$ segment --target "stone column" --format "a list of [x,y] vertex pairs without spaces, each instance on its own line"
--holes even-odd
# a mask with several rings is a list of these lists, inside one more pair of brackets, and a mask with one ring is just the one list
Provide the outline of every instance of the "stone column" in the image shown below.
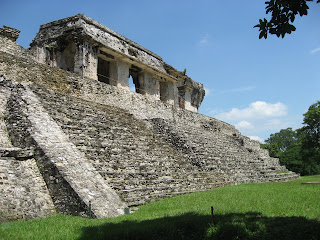
[[92,79],[97,80],[97,69],[98,63],[97,48],[93,46],[89,43],[85,41],[81,41],[83,42],[78,43],[76,47],[75,57],[74,64],[74,72],[79,74],[84,77],[87,77]]
[[169,82],[162,82],[160,83],[161,99],[162,101],[170,104],[176,106],[178,105],[178,90],[176,84],[177,83]]
[[31,50],[34,54],[35,58],[36,61],[43,64],[49,64],[50,66],[50,63],[48,59],[50,59],[50,55],[48,51],[43,47],[35,46],[34,45],[31,49]]
[[179,107],[190,111],[197,112],[199,112],[198,111],[197,107],[193,106],[192,103],[192,91],[193,89],[185,85],[183,86],[178,87],[179,97]]
[[178,90],[176,82],[169,82],[169,94],[170,104],[175,105],[173,106],[178,106]]
[[145,95],[154,97],[156,99],[160,100],[160,86],[159,81],[156,80],[151,73],[144,71],[139,74],[139,80],[140,88],[142,88],[143,92],[141,92]]
[[110,62],[109,70],[110,72],[110,85],[112,85],[129,90],[129,86],[128,82],[129,76],[129,64],[126,63],[118,60],[116,61],[114,61]]
[[192,93],[192,89],[188,88],[186,88],[185,93],[185,109],[190,111],[197,112],[198,112],[198,111],[197,107],[193,106],[192,105],[192,99],[191,97]]

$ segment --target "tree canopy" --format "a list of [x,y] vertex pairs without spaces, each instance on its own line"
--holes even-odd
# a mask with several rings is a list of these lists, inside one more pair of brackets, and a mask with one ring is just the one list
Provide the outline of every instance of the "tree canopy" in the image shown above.
[[[271,18],[269,21],[265,18],[259,20],[259,24],[258,24],[253,27],[258,27],[260,32],[259,39],[263,38],[267,39],[268,33],[278,35],[276,36],[284,38],[285,34],[289,34],[296,30],[295,26],[291,24],[295,21],[295,17],[299,14],[301,16],[307,15],[309,7],[308,8],[307,2],[310,2],[314,0],[271,0],[265,2],[266,6],[266,14],[271,13]],[[317,0],[317,3],[320,3],[320,0]]]
[[320,100],[316,103],[311,105],[308,110],[304,115],[304,118],[303,123],[305,126],[298,130],[299,132],[303,134],[304,137],[303,140],[306,141],[307,145],[317,148],[319,148],[320,144]]
[[304,114],[303,127],[294,131],[292,128],[282,129],[279,133],[271,134],[269,138],[265,142],[267,143],[262,145],[263,148],[268,149],[271,157],[279,158],[281,164],[285,165],[290,170],[301,174],[302,175],[307,175],[320,174],[320,100],[316,103],[311,105],[306,113]]

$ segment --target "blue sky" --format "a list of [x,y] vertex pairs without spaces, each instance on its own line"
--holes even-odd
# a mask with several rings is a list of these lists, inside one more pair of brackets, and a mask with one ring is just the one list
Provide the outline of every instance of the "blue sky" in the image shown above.
[[87,1],[79,0],[75,1],[17,0],[1,0],[0,25],[8,25],[22,31],[17,42],[27,48],[42,24],[80,13],[84,14],[107,26],[159,55],[169,64],[180,70],[187,69],[187,74],[196,81],[203,83],[207,93],[200,109],[200,113],[214,117],[235,125],[245,136],[254,136],[259,139],[267,139],[271,134],[288,127],[296,129],[302,126],[303,114],[307,111],[309,106],[320,99],[320,4],[309,3],[310,8],[308,16],[297,17],[295,24],[297,31],[281,40],[271,35],[267,40],[258,39],[258,30],[253,28],[260,18],[270,18],[265,15],[265,0],[232,0],[228,1],[208,0],[164,0],[160,1],[148,0]]

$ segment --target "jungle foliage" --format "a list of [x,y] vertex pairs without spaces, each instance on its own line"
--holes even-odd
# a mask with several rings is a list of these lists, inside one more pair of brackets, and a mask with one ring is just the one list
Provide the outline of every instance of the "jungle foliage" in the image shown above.
[[318,101],[309,107],[309,110],[304,114],[303,127],[294,131],[292,128],[283,129],[279,132],[271,135],[262,146],[263,148],[268,149],[271,157],[275,157],[280,159],[280,163],[286,166],[290,170],[303,175],[314,175],[320,173],[320,101]]
[[[292,23],[295,21],[297,15],[303,16],[308,14],[309,7],[306,2],[311,2],[314,0],[271,0],[265,2],[266,6],[266,14],[271,13],[271,18],[269,21],[265,18],[259,20],[259,24],[258,24],[253,27],[258,27],[260,32],[259,39],[263,38],[267,38],[268,34],[274,34],[278,37],[284,38],[285,34],[290,34],[297,29]],[[320,3],[320,0],[317,0],[317,3]]]

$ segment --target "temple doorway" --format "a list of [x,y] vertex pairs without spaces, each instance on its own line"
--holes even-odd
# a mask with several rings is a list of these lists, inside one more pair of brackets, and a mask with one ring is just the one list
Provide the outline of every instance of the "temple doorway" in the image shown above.
[[105,83],[110,84],[109,68],[110,66],[108,65],[110,65],[109,61],[103,59],[99,57],[98,58],[98,66],[97,70],[98,80]]

